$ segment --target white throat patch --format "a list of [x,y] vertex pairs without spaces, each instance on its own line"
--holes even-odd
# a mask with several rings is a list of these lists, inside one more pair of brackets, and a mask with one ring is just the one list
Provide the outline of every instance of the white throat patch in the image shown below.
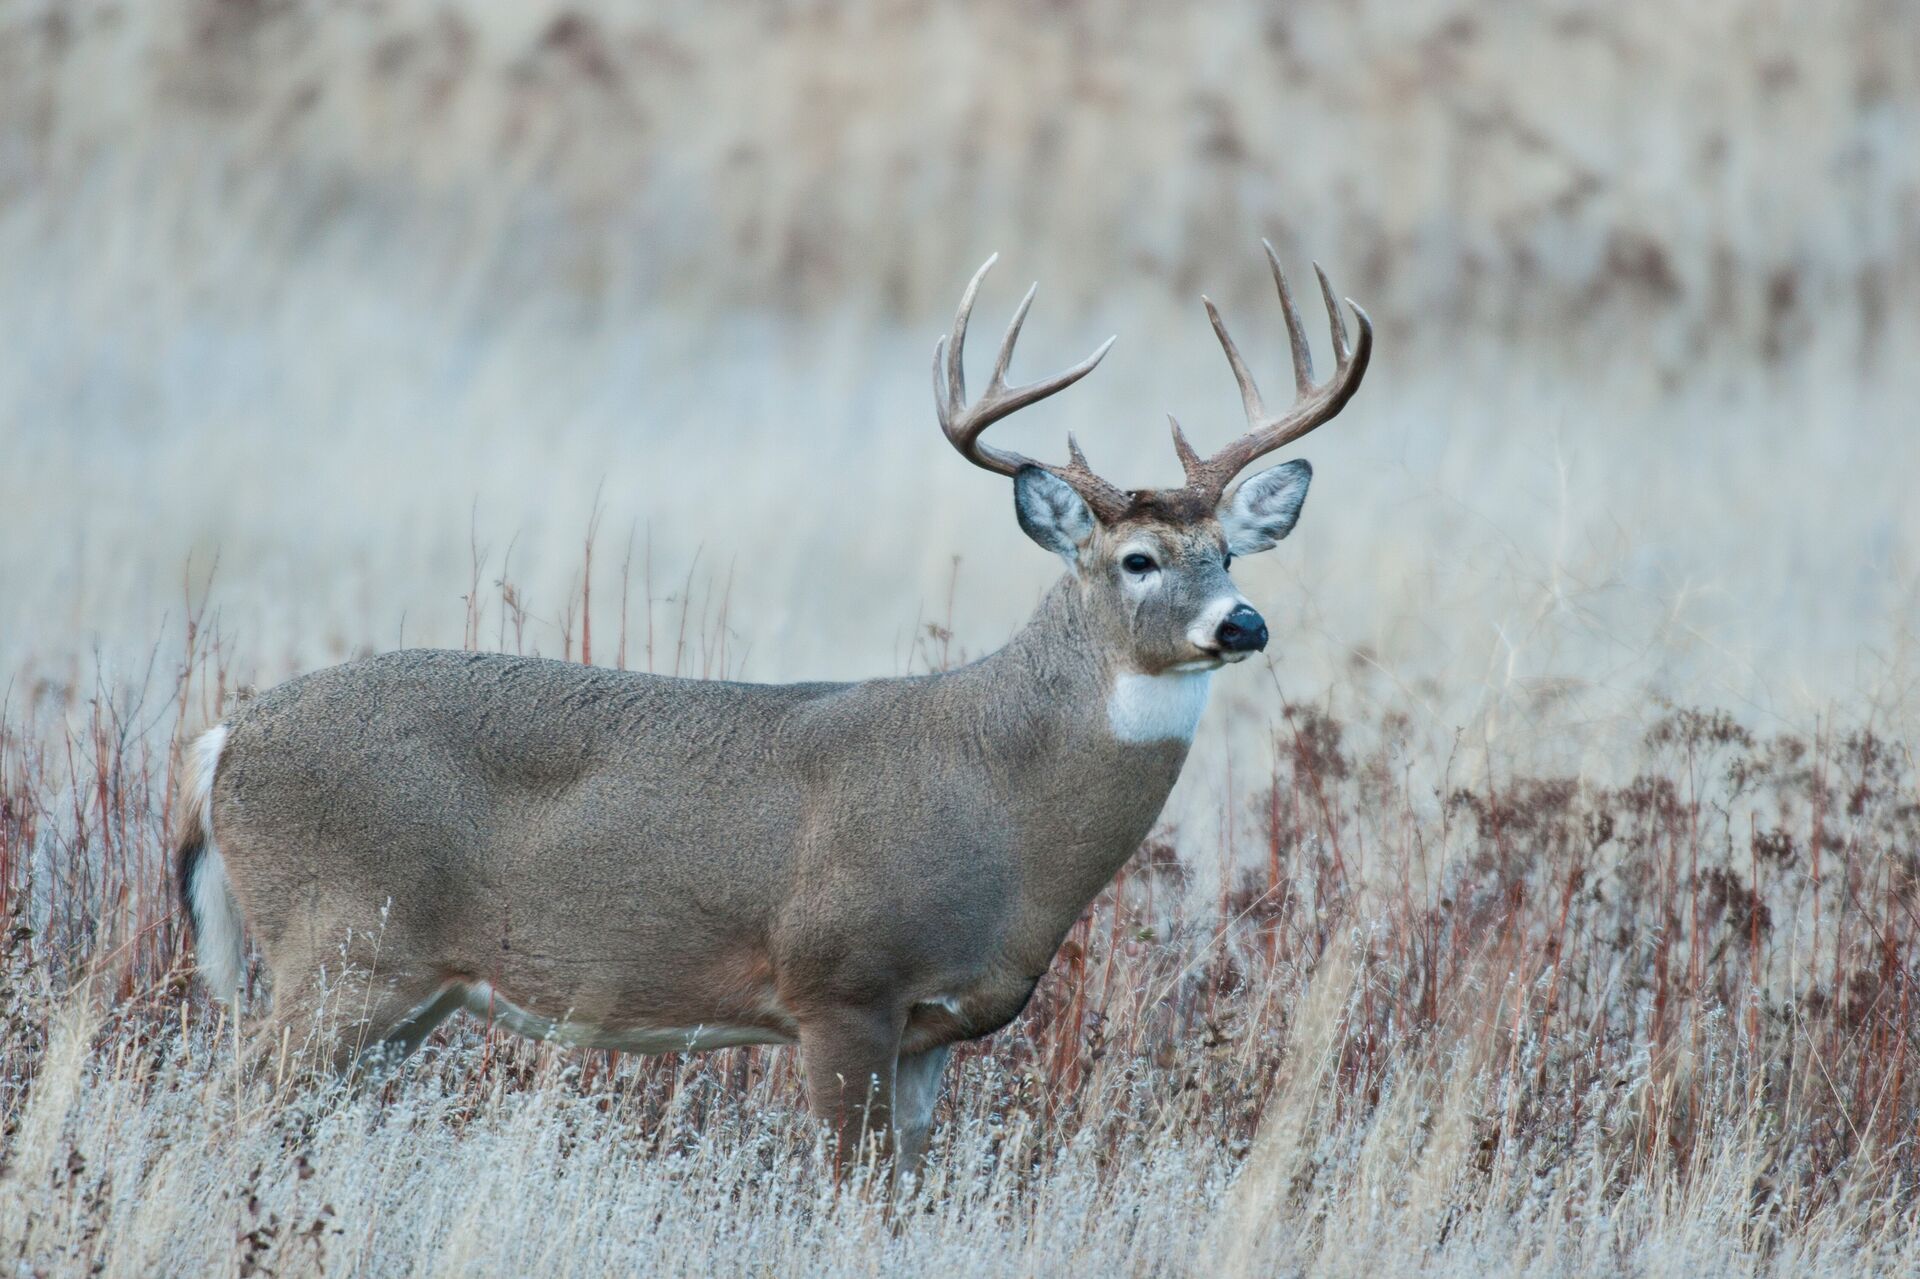
[[1158,675],[1124,673],[1117,675],[1107,703],[1108,724],[1115,737],[1125,742],[1191,741],[1207,702],[1212,671],[1194,671],[1172,671]]

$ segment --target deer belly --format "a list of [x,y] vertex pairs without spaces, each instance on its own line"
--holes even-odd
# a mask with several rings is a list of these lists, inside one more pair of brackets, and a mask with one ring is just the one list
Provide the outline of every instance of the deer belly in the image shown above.
[[792,1035],[772,1024],[753,1022],[730,1023],[721,1021],[684,1026],[645,1024],[603,1024],[562,1016],[556,1019],[513,1004],[487,982],[469,985],[464,1006],[468,1011],[523,1036],[567,1046],[651,1054],[696,1051],[753,1045],[794,1043]]

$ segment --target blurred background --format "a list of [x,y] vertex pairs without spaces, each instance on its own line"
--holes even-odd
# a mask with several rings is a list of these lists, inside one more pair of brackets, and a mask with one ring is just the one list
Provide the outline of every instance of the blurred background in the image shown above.
[[1042,285],[1014,370],[1022,380],[1065,366],[1117,332],[1107,363],[1075,389],[995,429],[1002,443],[1052,459],[1076,430],[1098,470],[1129,487],[1177,478],[1163,414],[1175,411],[1204,451],[1241,429],[1240,404],[1197,297],[1214,296],[1271,392],[1288,386],[1283,330],[1257,243],[1268,236],[1303,283],[1315,258],[1379,323],[1373,371],[1342,418],[1292,451],[1317,467],[1300,531],[1236,575],[1276,627],[1274,676],[1239,670],[1220,681],[1230,698],[1389,706],[1437,736],[1594,767],[1663,700],[1727,707],[1762,730],[1836,714],[1894,719],[1912,710],[1920,595],[1920,361],[1920,10],[1899,0],[1636,2],[940,3],[321,3],[316,0],[79,0],[0,4],[0,666],[16,698],[99,678],[136,681],[203,597],[236,679],[264,682],[373,648],[474,643],[577,657],[589,626],[595,661],[647,665],[767,680],[904,673],[997,647],[1059,570],[1016,529],[1007,483],[962,463],[933,424],[927,364],[969,274],[999,251],[976,317],[976,369],[1029,279]]
[[[1920,5],[1911,0],[971,0],[0,0],[0,1163],[0,1234],[21,1273],[227,1273],[541,1272],[972,1273],[1275,1273],[1920,1274],[1920,1033],[1915,905],[1920,896]],[[1166,819],[1082,919],[1020,1022],[956,1056],[926,1210],[907,1219],[812,1176],[819,1132],[798,1117],[794,1054],[753,1049],[615,1062],[455,1024],[406,1090],[253,1102],[229,1070],[236,1022],[188,990],[167,833],[184,800],[180,747],[246,686],[399,645],[467,646],[748,680],[849,679],[946,667],[1004,643],[1061,569],[1017,529],[1008,482],[962,462],[935,426],[929,360],[970,275],[998,251],[974,318],[974,387],[1028,281],[1042,281],[1013,374],[1038,378],[1120,338],[1090,378],[994,429],[995,442],[1057,460],[1074,430],[1099,471],[1127,488],[1174,482],[1167,412],[1207,451],[1243,429],[1240,400],[1199,301],[1213,296],[1273,399],[1290,383],[1262,236],[1306,287],[1314,259],[1378,322],[1368,378],[1340,418],[1286,452],[1316,466],[1299,530],[1233,573],[1274,629],[1267,660],[1224,672]]]

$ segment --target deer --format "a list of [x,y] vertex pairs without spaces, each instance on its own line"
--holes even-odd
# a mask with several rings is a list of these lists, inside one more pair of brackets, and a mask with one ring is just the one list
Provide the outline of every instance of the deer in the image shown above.
[[950,671],[847,683],[762,684],[679,678],[483,651],[398,650],[307,673],[253,696],[191,744],[173,869],[203,982],[219,1000],[238,1000],[249,932],[270,976],[271,1008],[250,1033],[252,1069],[278,1059],[327,997],[342,1012],[307,1034],[306,1069],[351,1075],[404,1058],[459,1009],[516,1033],[579,1047],[663,1054],[750,1045],[797,1045],[806,1100],[844,1162],[860,1150],[918,1169],[951,1046],[994,1034],[1022,1013],[1072,926],[1149,834],[1183,768],[1216,672],[1264,650],[1270,628],[1229,577],[1233,559],[1271,549],[1296,527],[1313,471],[1295,459],[1234,482],[1249,465],[1333,419],[1358,389],[1372,353],[1372,321],[1351,299],[1357,337],[1318,265],[1337,367],[1316,384],[1309,342],[1277,253],[1263,240],[1289,338],[1298,395],[1285,411],[1271,412],[1211,299],[1202,301],[1241,392],[1247,431],[1204,459],[1169,414],[1183,486],[1125,491],[1094,473],[1071,434],[1066,464],[1043,463],[981,441],[986,428],[1086,377],[1112,346],[1031,385],[1008,385],[1008,366],[1038,285],[1013,312],[983,393],[969,401],[961,361],[975,298],[997,255],[978,268],[933,356],[940,430],[965,461],[1011,481],[1018,527],[1066,569],[1004,648]]

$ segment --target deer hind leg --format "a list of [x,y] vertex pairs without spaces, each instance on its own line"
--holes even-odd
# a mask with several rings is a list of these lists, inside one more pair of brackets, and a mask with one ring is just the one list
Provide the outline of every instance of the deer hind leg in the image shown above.
[[[423,987],[417,983],[407,983],[409,993],[382,1010],[383,1021],[367,1023],[362,1029],[361,1042],[367,1045],[358,1052],[356,1065],[388,1070],[414,1053],[438,1025],[465,1004],[469,992],[463,982],[443,980],[423,998],[407,1004],[404,1000]],[[378,1033],[377,1040],[370,1037],[368,1031]]]
[[834,1169],[840,1174],[870,1150],[884,1158],[892,1153],[895,1073],[903,1020],[890,1010],[836,1009],[801,1020],[799,1038],[810,1110],[832,1127],[836,1138]]
[[250,1069],[276,1078],[294,1071],[323,1070],[357,1079],[383,1074],[417,1049],[434,1028],[461,1005],[465,997],[465,985],[436,973],[396,968],[383,973],[352,968],[330,971],[317,965],[292,972],[276,970],[271,1013],[255,1030],[249,1054]]

